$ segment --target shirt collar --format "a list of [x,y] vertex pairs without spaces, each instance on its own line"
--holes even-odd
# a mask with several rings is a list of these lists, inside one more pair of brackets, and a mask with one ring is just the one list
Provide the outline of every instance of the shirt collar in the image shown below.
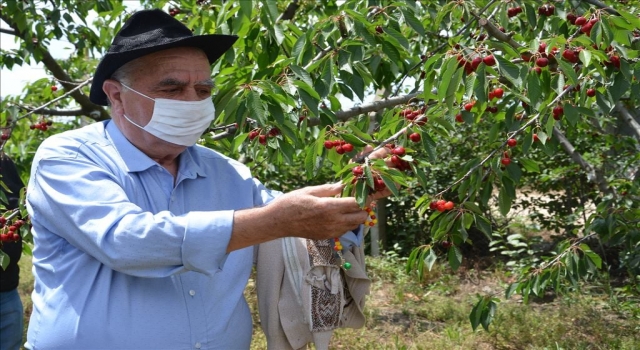
[[[132,144],[122,133],[113,121],[108,121],[105,129],[107,136],[112,142],[114,146],[122,158],[124,162],[128,172],[141,172],[159,164],[149,157]],[[200,164],[201,158],[197,155],[196,146],[189,146],[180,156],[179,174],[187,178],[194,178],[197,176],[206,176],[206,173]]]

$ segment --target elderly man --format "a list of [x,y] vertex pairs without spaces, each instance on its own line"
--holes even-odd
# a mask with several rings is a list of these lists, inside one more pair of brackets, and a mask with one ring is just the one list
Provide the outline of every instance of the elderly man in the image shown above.
[[56,135],[43,142],[34,159],[28,190],[28,207],[33,226],[35,287],[26,348],[36,349],[248,349],[251,341],[252,319],[243,292],[251,272],[254,255],[253,246],[285,237],[300,237],[315,240],[349,236],[357,242],[352,230],[365,222],[367,215],[352,198],[335,198],[341,191],[341,184],[331,184],[304,188],[284,194],[273,193],[252,177],[248,169],[240,163],[195,143],[214,118],[210,65],[232,46],[236,37],[223,35],[193,36],[189,29],[159,9],[136,12],[123,26],[96,70],[90,96],[94,103],[111,106],[112,119]]

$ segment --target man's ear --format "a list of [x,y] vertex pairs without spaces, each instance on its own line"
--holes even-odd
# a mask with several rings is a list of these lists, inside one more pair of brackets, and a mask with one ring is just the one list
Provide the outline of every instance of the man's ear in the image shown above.
[[121,92],[123,87],[118,81],[111,79],[106,79],[103,84],[103,90],[107,96],[108,99],[111,105],[111,109],[112,113],[117,113],[119,114],[124,112],[123,107],[123,102],[121,98]]

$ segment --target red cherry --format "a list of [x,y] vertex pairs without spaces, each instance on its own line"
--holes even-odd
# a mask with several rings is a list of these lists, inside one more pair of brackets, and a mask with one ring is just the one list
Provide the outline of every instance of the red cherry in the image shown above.
[[507,140],[507,145],[510,147],[515,147],[517,143],[517,140],[513,138],[511,138]]
[[460,123],[464,123],[464,122],[463,118],[461,114],[457,114],[455,117],[456,122]]
[[342,147],[344,146],[338,145],[340,146],[336,146],[336,148],[335,148],[337,153],[340,154],[344,154],[345,152],[344,148]]
[[452,243],[448,241],[442,241],[441,244],[443,248],[448,249],[452,246]]
[[348,143],[347,143],[342,146],[342,147],[345,152],[349,152],[353,151],[354,147],[352,144]]
[[539,44],[538,51],[540,53],[545,53],[546,51],[547,44],[543,42]]
[[265,145],[267,141],[267,135],[259,135],[259,143]]
[[331,149],[335,146],[334,145],[333,141],[329,140],[325,140],[327,141],[324,141],[324,147],[327,149]]
[[54,85],[55,86],[51,86],[51,91],[55,92],[56,90],[57,92],[58,87]]
[[20,240],[20,235],[18,233],[14,233],[12,236],[13,241],[17,241],[16,242]]
[[479,65],[479,64],[483,62],[483,60],[480,56],[476,56],[471,62],[471,66],[474,71],[476,70]]
[[386,184],[384,182],[381,178],[376,178],[374,182],[374,188],[376,191],[380,191],[385,189],[386,188]]
[[540,67],[544,67],[548,66],[549,62],[549,60],[548,59],[544,57],[541,57],[536,60],[536,65]]
[[535,142],[539,142],[539,138],[537,134],[533,134],[533,141]]
[[575,20],[574,24],[578,26],[581,26],[587,23],[587,19],[584,17],[577,17]]
[[384,32],[382,27],[378,25],[375,29],[378,34],[382,34]]
[[352,173],[357,177],[362,176],[364,174],[364,170],[363,170],[362,166],[357,166],[353,168],[352,169]]
[[392,153],[399,156],[403,156],[406,152],[405,148],[401,146],[398,146],[392,150]]
[[504,90],[501,88],[497,88],[493,90],[493,95],[497,98],[502,98],[503,96]]
[[501,159],[501,163],[506,166],[507,166],[511,163],[511,159],[505,157]]
[[563,115],[563,107],[561,106],[557,106],[553,108],[552,112],[554,116],[554,117]]
[[412,142],[417,143],[421,141],[421,135],[418,133],[413,133],[409,135],[409,138]]
[[450,210],[453,209],[454,205],[455,204],[451,201],[447,201],[444,205],[444,209],[446,210]]
[[255,139],[259,134],[257,131],[253,130],[254,131],[250,131],[248,137],[251,140]]
[[429,208],[432,210],[436,210],[437,208],[437,203],[436,201],[432,201],[431,203],[430,201]]
[[483,62],[488,66],[494,66],[496,63],[496,61],[493,55],[490,55],[483,58]]
[[471,110],[475,104],[475,102],[469,102],[464,105],[464,109],[467,111],[471,111]]
[[568,13],[566,17],[567,19],[571,24],[575,24],[575,22],[577,18],[578,17],[574,14],[572,13]]
[[9,134],[2,133],[4,134],[0,135],[0,139],[3,140],[7,140],[11,137],[10,136]]
[[566,49],[568,50],[563,51],[562,55],[564,59],[572,63],[577,63],[578,59],[578,57],[575,52],[571,49]]
[[593,88],[588,88],[586,92],[587,96],[592,97],[594,97],[596,94],[596,90]]

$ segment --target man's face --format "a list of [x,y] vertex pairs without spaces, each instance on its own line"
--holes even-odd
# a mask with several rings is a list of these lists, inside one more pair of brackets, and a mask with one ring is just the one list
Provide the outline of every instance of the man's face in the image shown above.
[[[157,52],[140,58],[133,62],[133,74],[129,75],[128,86],[153,99],[160,98],[187,101],[198,101],[211,97],[213,85],[210,75],[210,66],[206,55],[200,49],[181,47]],[[116,82],[119,87],[119,99],[112,103],[113,117],[120,129],[130,141],[140,148],[160,145],[168,148],[172,147],[184,149],[184,147],[165,142],[144,131],[127,121],[121,116],[124,114],[139,125],[144,126],[151,120],[155,102],[127,88]]]

